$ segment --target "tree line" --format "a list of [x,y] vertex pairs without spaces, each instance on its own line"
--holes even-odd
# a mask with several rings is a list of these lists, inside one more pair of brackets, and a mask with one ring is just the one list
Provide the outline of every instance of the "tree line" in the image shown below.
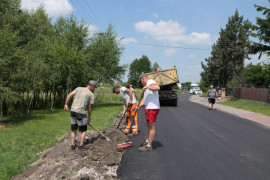
[[25,11],[20,8],[20,0],[1,0],[0,3],[0,102],[0,120],[2,120],[3,114],[14,113],[22,114],[31,110],[45,108],[62,107],[67,93],[79,86],[86,86],[89,79],[94,79],[100,82],[112,82],[117,79],[120,79],[125,72],[126,65],[119,65],[120,58],[123,48],[118,40],[113,26],[110,24],[104,33],[90,34],[87,27],[84,22],[80,22],[72,15],[66,18],[60,17],[53,24],[42,6],[35,11]]
[[141,58],[137,58],[134,60],[132,62],[129,66],[128,81],[128,83],[132,84],[134,88],[135,87],[141,87],[141,83],[139,82],[138,81],[138,77],[143,73],[147,73],[151,72],[156,71],[156,69],[160,68],[159,64],[156,62],[152,64],[150,60],[146,55],[142,55],[142,57]]
[[[225,28],[220,30],[219,37],[212,47],[211,56],[205,59],[205,63],[201,63],[202,68],[200,86],[203,87],[208,87],[212,83],[215,87],[224,88],[230,88],[248,86],[270,88],[270,65],[263,62],[256,65],[249,64],[245,68],[244,61],[246,59],[250,59],[249,54],[259,54],[259,60],[263,54],[269,57],[270,55],[270,8],[264,7],[258,5],[254,5],[257,11],[261,13],[264,17],[257,17],[256,21],[256,25],[254,25],[249,21],[244,19],[244,17],[239,15],[239,12],[236,10],[234,15],[228,18],[228,21]],[[250,37],[258,39],[256,41],[251,41]]]

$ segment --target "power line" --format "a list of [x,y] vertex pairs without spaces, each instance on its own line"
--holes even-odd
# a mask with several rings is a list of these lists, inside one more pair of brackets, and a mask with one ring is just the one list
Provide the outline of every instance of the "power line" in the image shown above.
[[87,0],[84,0],[84,2],[90,11],[90,13],[92,13],[94,17],[94,19],[96,19],[98,23],[96,24],[100,23],[98,24],[101,25],[102,28],[100,29],[104,28],[105,29],[102,22],[101,22],[95,14],[93,10],[91,8],[86,1]]
[[[62,6],[65,10],[67,12],[68,16],[70,15],[70,11],[64,6]],[[82,19],[84,19],[80,14],[76,14]],[[72,3],[71,2],[71,4],[72,4]]]
[[187,47],[177,46],[173,46],[161,45],[155,44],[145,43],[135,42],[124,40],[121,41],[133,44],[143,45],[147,46],[160,47],[171,48],[182,49],[186,49],[201,50],[210,50],[212,49],[200,48],[195,48]]
[[[87,23],[87,20],[89,24],[91,24],[91,20],[88,19],[87,12],[86,15],[83,7],[79,1],[75,1],[77,2],[76,6],[78,10],[78,14],[79,16],[79,12],[83,17],[86,17],[81,19],[84,19]],[[81,6],[80,7],[80,8],[77,7]],[[75,7],[75,2],[74,5]]]

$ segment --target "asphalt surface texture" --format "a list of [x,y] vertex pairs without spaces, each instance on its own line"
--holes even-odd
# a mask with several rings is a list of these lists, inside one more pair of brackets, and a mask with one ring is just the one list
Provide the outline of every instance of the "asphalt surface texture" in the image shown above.
[[122,158],[118,174],[119,179],[124,180],[140,179],[147,180],[270,180],[270,128],[262,124],[216,110],[210,110],[205,106],[189,101],[190,96],[187,92],[178,96],[178,107],[162,106],[158,115],[156,126],[156,136],[153,145],[153,152],[141,152],[137,150],[145,139],[146,133],[144,109],[140,109],[138,116],[138,120],[140,132],[138,136],[129,138],[135,146],[128,148],[126,152]]

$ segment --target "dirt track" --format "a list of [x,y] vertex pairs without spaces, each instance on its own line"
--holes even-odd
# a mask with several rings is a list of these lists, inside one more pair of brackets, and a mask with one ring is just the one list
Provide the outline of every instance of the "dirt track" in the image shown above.
[[[11,179],[16,180],[27,180],[31,179],[40,180],[55,180],[59,179],[82,180],[93,179],[97,180],[108,179],[117,179],[117,175],[116,172],[119,166],[121,159],[124,150],[120,151],[116,149],[117,144],[122,143],[128,140],[127,136],[123,134],[121,130],[115,129],[115,124],[105,131],[105,135],[109,137],[112,141],[107,141],[101,136],[96,132],[92,130],[87,132],[86,139],[86,146],[90,149],[80,150],[78,148],[75,150],[70,150],[70,135],[63,136],[52,148],[46,150],[40,154],[40,159],[29,167],[23,174],[15,176]],[[79,141],[78,134],[76,140],[78,143]],[[117,123],[118,119],[114,122]],[[123,128],[125,126],[119,126]]]

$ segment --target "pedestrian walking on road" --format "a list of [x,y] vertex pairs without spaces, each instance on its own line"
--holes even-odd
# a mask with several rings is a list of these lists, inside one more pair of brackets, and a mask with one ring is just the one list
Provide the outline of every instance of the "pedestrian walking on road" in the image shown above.
[[144,98],[143,99],[139,105],[137,110],[145,104],[146,127],[147,125],[147,137],[145,141],[139,149],[139,151],[151,151],[153,150],[152,145],[156,132],[155,127],[156,119],[160,109],[159,96],[158,92],[160,89],[159,85],[153,80],[148,78],[147,74],[142,74],[139,76],[139,80],[143,86],[142,90],[144,94]]
[[215,98],[218,97],[218,92],[217,94],[216,88],[215,90],[213,85],[211,85],[209,90],[208,91],[206,95],[206,98],[208,98],[209,106],[208,110],[212,110],[216,100]]
[[[75,150],[77,146],[75,143],[75,141],[77,129],[81,132],[80,140],[79,149],[84,149],[85,147],[83,146],[84,144],[87,128],[87,124],[90,123],[91,119],[92,107],[94,103],[94,95],[93,93],[97,85],[97,81],[91,80],[86,87],[78,87],[67,96],[65,104],[64,109],[69,111],[68,106],[70,99],[74,96],[73,102],[71,108],[71,150]],[[87,109],[88,111],[88,118],[85,111],[85,110]]]
[[[127,115],[128,123],[125,130],[124,131],[125,134],[133,133],[133,135],[138,135],[138,125],[136,109],[138,104],[135,96],[133,88],[119,87],[115,87],[117,86],[113,87],[113,93],[120,94],[121,98],[123,102],[123,109],[122,118],[124,118],[125,114],[126,111],[127,113]],[[127,108],[129,109],[126,109]]]

